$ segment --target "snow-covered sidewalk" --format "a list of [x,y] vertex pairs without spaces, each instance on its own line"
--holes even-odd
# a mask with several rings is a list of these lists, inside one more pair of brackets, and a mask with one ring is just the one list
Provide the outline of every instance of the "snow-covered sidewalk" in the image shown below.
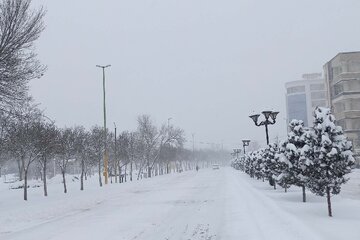
[[28,202],[21,201],[21,190],[0,189],[0,239],[35,239],[39,240],[82,239],[144,239],[151,240],[174,239],[192,240],[203,239],[264,239],[268,240],[315,239],[355,239],[360,239],[360,201],[339,196],[334,198],[334,218],[327,218],[325,199],[308,194],[308,203],[301,203],[301,192],[297,189],[291,189],[287,194],[280,190],[274,190],[266,183],[252,179],[242,173],[231,168],[221,168],[220,170],[202,169],[198,172],[187,172],[162,176],[124,184],[114,184],[101,188],[94,183],[90,185],[81,193],[78,189],[78,183],[73,183],[67,196],[61,192],[61,185],[57,186],[58,190],[53,190],[56,184],[49,186],[50,194],[48,198],[41,197],[41,189],[31,189]]

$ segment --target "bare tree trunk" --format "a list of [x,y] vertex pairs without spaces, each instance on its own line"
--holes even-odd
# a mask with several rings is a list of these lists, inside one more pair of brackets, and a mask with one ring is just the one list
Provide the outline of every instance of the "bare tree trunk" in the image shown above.
[[47,166],[47,160],[45,157],[43,160],[43,181],[44,187],[43,185],[44,189],[44,196],[48,196],[47,189],[47,180],[46,176]]
[[99,158],[98,164],[98,168],[99,180],[99,184],[101,188],[102,186],[102,179],[101,174],[102,176],[101,169],[101,161]]
[[147,163],[147,174],[148,176],[146,177],[151,178],[151,168],[148,160]]
[[132,179],[133,177],[133,163],[131,160],[130,167],[130,181],[134,180]]
[[287,193],[287,187],[285,185],[285,193]]
[[27,201],[27,187],[28,187],[27,183],[27,179],[28,169],[24,168],[24,200]]
[[122,173],[122,169],[123,168],[119,167],[119,183],[122,183],[123,181]]
[[117,168],[118,162],[115,158],[115,162],[114,166],[115,164],[114,169],[114,173],[115,183],[117,183],[117,179],[118,181],[117,176]]
[[65,193],[67,193],[67,189],[65,175],[65,170],[62,169],[61,171],[63,180],[64,192]]
[[80,189],[81,191],[84,190],[84,170],[85,166],[83,158],[81,161],[81,174],[80,178],[81,182],[81,186]]
[[125,166],[124,179],[126,183],[127,181],[127,163]]
[[329,217],[332,217],[332,212],[331,203],[330,188],[328,187],[326,187],[327,201],[328,209],[328,213]]
[[24,166],[23,161],[21,160],[19,161],[17,161],[19,176],[19,181],[22,181],[23,180]]
[[305,187],[303,184],[302,189],[303,202],[306,202],[306,196]]
[[137,178],[138,181],[140,179],[140,175],[142,172],[142,168],[140,166]]

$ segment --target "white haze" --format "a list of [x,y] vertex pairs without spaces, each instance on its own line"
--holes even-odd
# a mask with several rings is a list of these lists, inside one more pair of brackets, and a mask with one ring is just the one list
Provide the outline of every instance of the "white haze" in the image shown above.
[[[265,144],[264,129],[255,127],[247,115],[267,109],[280,111],[278,124],[270,127],[270,138],[285,136],[285,105],[284,82],[300,79],[302,73],[321,72],[324,63],[341,51],[355,51],[360,49],[360,31],[355,27],[360,20],[360,1],[304,0],[261,1],[247,0],[104,0],[66,0],[56,1],[34,0],[35,5],[43,4],[48,11],[45,20],[47,27],[37,44],[40,60],[49,67],[44,77],[31,83],[31,93],[46,111],[47,115],[56,120],[59,126],[81,124],[87,127],[96,124],[102,124],[102,74],[95,64],[112,64],[107,71],[107,94],[108,126],[115,122],[122,131],[136,129],[136,116],[143,113],[150,114],[158,124],[165,123],[170,116],[172,123],[185,129],[189,140],[194,132],[197,141],[223,143],[225,148],[233,148],[245,137]],[[198,143],[196,147],[206,147]]]

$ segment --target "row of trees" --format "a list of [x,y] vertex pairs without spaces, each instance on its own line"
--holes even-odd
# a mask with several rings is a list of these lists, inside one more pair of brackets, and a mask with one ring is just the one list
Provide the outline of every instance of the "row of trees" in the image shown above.
[[271,185],[276,189],[276,183],[287,190],[291,186],[297,186],[302,188],[303,198],[304,203],[306,200],[306,188],[317,195],[326,196],[328,205],[328,215],[332,217],[331,198],[331,194],[336,194],[340,193],[341,185],[347,182],[346,174],[351,173],[351,168],[355,162],[353,156],[351,142],[347,141],[341,128],[335,124],[335,117],[331,114],[330,109],[318,107],[314,112],[314,126],[312,129],[304,127],[304,122],[297,120],[293,120],[289,125],[290,130],[287,138],[279,144],[271,144],[265,148],[249,153],[243,158],[234,160],[232,164],[236,169],[240,169],[246,172],[252,177],[259,179],[268,180]]
[[[45,117],[39,109],[29,100],[23,102],[22,107],[12,112],[1,112],[0,119],[0,141],[2,165],[6,161],[15,161],[17,166],[19,179],[24,181],[24,199],[27,200],[27,183],[30,169],[40,166],[44,188],[44,195],[47,196],[47,170],[49,161],[55,161],[62,175],[65,194],[67,192],[66,183],[66,175],[69,164],[76,164],[80,169],[80,189],[84,190],[84,179],[96,167],[99,178],[99,185],[102,186],[104,142],[107,141],[110,162],[108,171],[115,182],[122,182],[125,175],[122,169],[129,169],[129,177],[132,182],[134,177],[139,178],[168,173],[174,168],[178,171],[184,168],[192,168],[196,165],[190,151],[183,149],[185,139],[183,130],[172,125],[163,125],[159,128],[154,124],[149,115],[142,115],[138,117],[138,126],[136,131],[131,132],[125,131],[117,135],[109,132],[105,135],[103,127],[95,126],[88,130],[81,126],[58,128],[54,122]],[[135,168],[138,175],[133,176]]]

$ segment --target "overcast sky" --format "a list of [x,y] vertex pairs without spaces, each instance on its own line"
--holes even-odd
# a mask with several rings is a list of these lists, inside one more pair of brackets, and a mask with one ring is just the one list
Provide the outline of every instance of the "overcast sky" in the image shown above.
[[[158,125],[165,123],[170,116],[172,123],[184,129],[190,141],[193,132],[197,141],[223,143],[225,148],[232,148],[246,138],[265,144],[265,132],[263,128],[255,127],[248,115],[266,110],[280,110],[277,124],[269,128],[271,140],[278,135],[282,139],[286,134],[284,82],[300,79],[303,73],[322,72],[322,65],[339,52],[360,50],[360,0],[261,0],[68,0],[33,0],[33,7],[42,3],[47,10],[46,28],[37,44],[37,51],[42,62],[48,66],[48,70],[42,78],[31,82],[31,93],[49,117],[54,118],[59,126],[71,126],[78,124],[88,127],[102,123],[102,71],[94,65],[113,65],[106,71],[108,124],[111,128],[115,121],[119,130],[135,130],[137,115],[150,114]],[[198,143],[197,147],[207,147]]]

